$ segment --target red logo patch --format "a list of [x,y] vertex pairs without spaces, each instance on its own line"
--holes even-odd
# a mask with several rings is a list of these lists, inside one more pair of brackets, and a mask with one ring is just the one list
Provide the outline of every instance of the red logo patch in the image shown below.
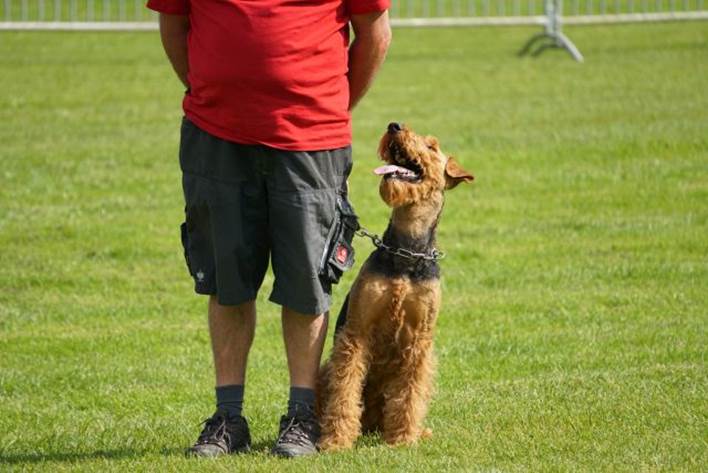
[[336,255],[336,260],[343,264],[347,261],[348,252],[347,248],[342,245],[337,246]]

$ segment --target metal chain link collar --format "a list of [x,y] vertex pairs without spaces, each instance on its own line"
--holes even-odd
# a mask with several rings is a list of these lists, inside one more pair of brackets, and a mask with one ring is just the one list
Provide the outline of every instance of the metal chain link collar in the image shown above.
[[445,253],[435,248],[426,253],[416,252],[403,248],[392,247],[385,244],[379,236],[368,231],[366,228],[361,227],[354,233],[358,236],[363,237],[367,237],[372,240],[374,246],[394,255],[409,259],[421,259],[429,261],[435,261],[443,259],[445,257]]

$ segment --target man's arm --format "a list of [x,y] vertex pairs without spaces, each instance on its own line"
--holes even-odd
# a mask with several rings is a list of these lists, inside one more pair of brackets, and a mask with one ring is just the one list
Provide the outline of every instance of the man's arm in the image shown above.
[[354,31],[355,37],[349,49],[349,70],[348,74],[350,95],[349,110],[352,110],[369,89],[378,70],[385,58],[392,36],[387,11],[352,15],[351,22]]
[[187,48],[187,38],[190,27],[189,18],[187,15],[176,15],[160,13],[159,18],[160,33],[163,46],[166,53],[178,77],[185,86],[189,87],[187,76],[189,68]]

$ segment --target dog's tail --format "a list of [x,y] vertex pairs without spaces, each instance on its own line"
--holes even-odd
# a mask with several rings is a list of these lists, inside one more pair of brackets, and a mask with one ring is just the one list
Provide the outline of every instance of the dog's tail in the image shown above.
[[350,292],[348,292],[346,297],[338,315],[335,327],[334,335],[335,339],[337,335],[345,325],[348,309],[349,302]]

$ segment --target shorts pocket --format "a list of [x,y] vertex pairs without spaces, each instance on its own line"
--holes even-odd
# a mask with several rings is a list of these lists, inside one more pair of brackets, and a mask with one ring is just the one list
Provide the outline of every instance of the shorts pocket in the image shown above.
[[189,244],[187,228],[187,223],[183,222],[180,226],[181,240],[186,265],[190,275],[192,275],[192,271],[189,258],[189,254],[188,250]]
[[203,294],[212,294],[215,289],[215,265],[211,237],[208,207],[195,207],[188,209],[185,222],[180,227],[185,260],[188,270],[195,283],[195,292]]
[[355,261],[355,254],[352,242],[355,233],[359,228],[358,218],[355,213],[345,194],[338,194],[333,222],[328,232],[319,266],[319,277],[328,283],[337,284],[345,270],[351,269]]

